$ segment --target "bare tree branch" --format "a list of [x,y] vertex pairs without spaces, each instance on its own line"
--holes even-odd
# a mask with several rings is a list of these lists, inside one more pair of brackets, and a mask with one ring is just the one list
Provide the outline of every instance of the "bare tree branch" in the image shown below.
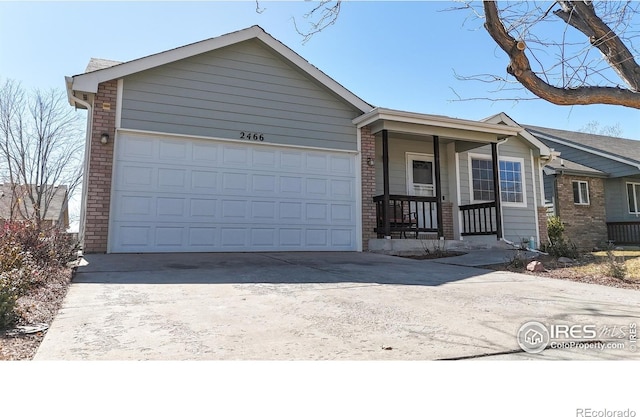
[[570,88],[560,88],[552,85],[539,77],[531,68],[530,62],[525,53],[527,47],[525,42],[521,39],[516,39],[507,31],[499,14],[497,4],[492,1],[483,1],[485,13],[485,28],[500,48],[507,53],[510,59],[507,72],[515,77],[525,88],[544,100],[560,105],[593,104],[615,104],[640,109],[640,95],[632,90],[614,87],[596,86],[582,86]]
[[614,31],[598,17],[592,3],[581,1],[558,1],[557,3],[563,8],[560,10],[556,10],[554,14],[587,36],[591,44],[599,49],[611,67],[620,76],[633,92],[638,92],[640,85],[640,68],[629,50]]
[[64,94],[55,90],[45,92],[36,90],[28,98],[18,83],[7,79],[0,88],[0,178],[10,183],[12,188],[10,218],[32,219],[39,224],[46,218],[56,194],[66,191],[71,196],[81,180],[83,155],[82,132],[78,116],[67,106]]

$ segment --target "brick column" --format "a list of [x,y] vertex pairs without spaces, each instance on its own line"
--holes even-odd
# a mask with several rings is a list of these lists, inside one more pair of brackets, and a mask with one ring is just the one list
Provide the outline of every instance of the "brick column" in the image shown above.
[[539,248],[544,244],[548,243],[547,219],[547,210],[545,206],[541,206],[537,208],[538,221],[539,241],[537,243]]
[[[113,159],[113,152],[115,136],[115,123],[117,87],[117,80],[111,80],[100,84],[94,101],[91,142],[89,160],[89,169],[85,178],[87,182],[87,195],[85,221],[85,229],[83,249],[86,253],[105,253],[107,249],[107,243]],[[106,145],[101,143],[101,136],[104,132],[109,134],[109,141]]]
[[367,125],[366,127],[361,128],[361,170],[362,174],[361,178],[362,202],[362,227],[363,251],[368,251],[368,240],[377,237],[374,229],[376,226],[376,212],[373,200],[375,193],[375,166],[369,166],[367,162],[369,158],[375,161],[375,136],[371,133],[370,129]]
[[442,217],[444,238],[447,240],[454,240],[453,217],[453,202],[442,202]]

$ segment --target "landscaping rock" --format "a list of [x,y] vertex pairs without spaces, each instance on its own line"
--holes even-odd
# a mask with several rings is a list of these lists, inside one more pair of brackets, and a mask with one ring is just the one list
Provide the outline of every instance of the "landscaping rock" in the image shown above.
[[531,261],[526,267],[527,270],[533,272],[544,272],[545,270],[544,266],[543,265],[540,261]]

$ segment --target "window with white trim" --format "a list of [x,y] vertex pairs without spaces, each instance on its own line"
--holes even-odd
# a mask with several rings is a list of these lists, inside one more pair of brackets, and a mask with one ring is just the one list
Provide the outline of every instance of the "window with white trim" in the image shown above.
[[640,213],[640,183],[626,183],[627,188],[629,213],[639,215]]
[[590,205],[589,198],[589,191],[588,182],[584,181],[572,181],[574,204],[579,205]]
[[[526,206],[524,174],[523,175],[524,161],[522,158],[508,158],[499,158],[499,176],[501,192],[501,201],[507,205]],[[473,155],[471,161],[472,200],[475,202],[486,201],[494,201],[494,196],[493,177],[492,160],[479,155]]]

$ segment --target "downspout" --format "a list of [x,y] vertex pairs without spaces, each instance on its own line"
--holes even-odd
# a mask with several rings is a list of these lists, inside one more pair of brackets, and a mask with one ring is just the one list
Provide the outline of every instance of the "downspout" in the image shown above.
[[80,105],[86,108],[88,112],[87,117],[87,123],[85,143],[85,147],[82,185],[81,204],[78,235],[78,240],[82,248],[84,245],[85,220],[86,214],[86,202],[88,186],[86,180],[89,170],[89,164],[91,148],[92,126],[92,118],[93,116],[92,105],[87,102],[76,97],[73,93],[72,87],[73,83],[73,77],[65,77],[67,95],[70,103],[74,103],[74,106]]
[[[540,236],[540,226],[538,212],[538,196],[536,184],[535,166],[536,166],[534,159],[533,151],[530,147],[530,155],[532,174],[532,184],[534,203],[535,223],[536,233],[535,237],[538,247],[541,247]],[[541,183],[539,188],[543,189],[545,186]],[[544,200],[542,200],[542,204],[544,205]],[[524,171],[523,174],[524,177]]]

